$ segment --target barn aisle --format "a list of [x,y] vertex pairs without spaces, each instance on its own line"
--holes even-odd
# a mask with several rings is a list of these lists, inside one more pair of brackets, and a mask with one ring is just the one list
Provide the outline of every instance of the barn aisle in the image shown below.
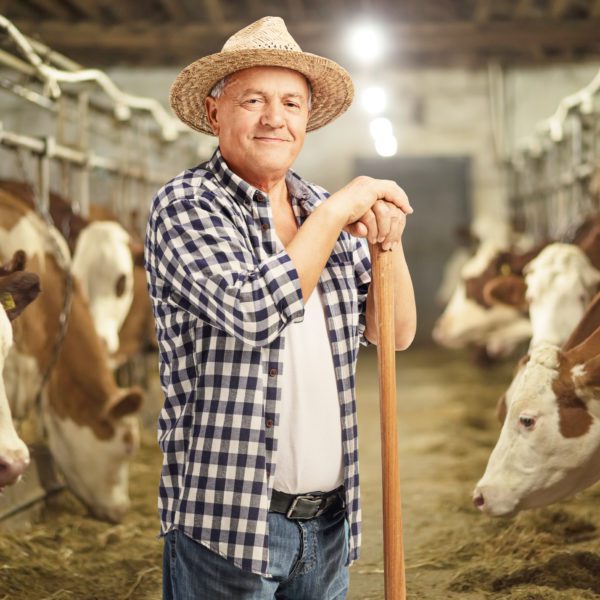
[[[597,486],[578,496],[577,500],[558,504],[546,509],[521,514],[515,519],[492,519],[480,515],[471,505],[471,491],[482,473],[499,431],[494,408],[497,398],[503,393],[512,371],[512,361],[483,371],[471,365],[467,353],[418,348],[397,355],[400,457],[408,596],[410,600],[483,599],[541,600],[579,600],[595,598],[600,591],[600,516],[597,511],[600,490]],[[350,600],[383,600],[383,552],[378,399],[376,353],[369,349],[361,354],[358,375],[359,419],[364,532],[362,558],[352,568]]]
[[[581,600],[595,598],[600,594],[600,517],[596,511],[600,490],[593,488],[572,501],[510,519],[492,520],[481,516],[470,506],[470,491],[483,470],[498,429],[493,413],[494,404],[510,374],[511,362],[483,371],[471,366],[466,354],[419,347],[398,355],[401,472],[409,600],[493,599],[530,600]],[[122,524],[113,525],[94,520],[67,490],[51,496],[38,523],[25,530],[0,536],[0,600],[160,600],[161,543],[155,539],[158,525],[155,507],[160,457],[152,431],[145,429],[140,450],[131,467],[132,509]],[[352,567],[349,600],[383,600],[380,456],[376,360],[374,349],[361,352],[358,375],[364,532],[362,558]]]

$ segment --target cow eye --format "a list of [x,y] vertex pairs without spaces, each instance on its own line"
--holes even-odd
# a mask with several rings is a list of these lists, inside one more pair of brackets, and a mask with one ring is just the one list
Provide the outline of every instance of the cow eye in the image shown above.
[[519,419],[521,425],[526,429],[530,430],[534,427],[536,420],[534,417],[526,416],[521,416]]

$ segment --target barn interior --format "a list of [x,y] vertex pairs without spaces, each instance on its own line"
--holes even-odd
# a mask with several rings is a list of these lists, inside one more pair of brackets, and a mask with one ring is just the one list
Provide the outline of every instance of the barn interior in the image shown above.
[[[169,106],[169,88],[180,70],[200,57],[218,52],[232,34],[265,15],[280,16],[303,51],[334,59],[352,75],[356,98],[347,112],[322,129],[309,133],[293,170],[333,193],[361,174],[396,181],[405,190],[415,211],[408,219],[402,242],[415,290],[419,326],[410,348],[396,354],[397,401],[407,597],[413,599],[581,600],[600,595],[600,489],[591,482],[572,498],[494,518],[476,509],[471,498],[501,431],[495,405],[514,379],[517,363],[537,338],[532,285],[520,305],[503,308],[520,328],[450,332],[452,317],[468,330],[470,313],[450,314],[466,286],[482,271],[460,270],[474,256],[492,257],[490,247],[505,253],[493,275],[524,277],[523,265],[511,271],[509,254],[523,256],[543,242],[577,245],[600,209],[600,0],[360,0],[320,2],[313,0],[146,0],[0,0],[0,206],[10,182],[19,181],[45,228],[56,226],[68,242],[75,217],[65,227],[51,211],[51,192],[65,199],[78,218],[87,219],[103,209],[126,229],[139,252],[143,244],[150,205],[157,190],[181,171],[210,159],[218,139],[189,129],[174,117]],[[140,447],[129,462],[130,511],[116,522],[97,517],[73,487],[49,445],[42,417],[47,382],[41,377],[36,394],[26,401],[32,374],[13,356],[6,357],[4,375],[14,427],[29,449],[32,463],[19,479],[0,494],[0,600],[70,599],[153,600],[161,597],[162,547],[156,503],[162,455],[156,441],[156,421],[163,401],[158,372],[158,355],[150,317],[127,347],[124,336],[108,363],[120,388],[141,387],[145,399],[139,411]],[[362,558],[350,567],[349,600],[388,599],[385,589],[377,350],[362,347],[356,372],[363,513]],[[592,301],[600,280],[600,246],[586,252],[592,266],[582,301],[558,303],[551,316],[573,315],[569,335]],[[45,298],[43,293],[13,322],[16,340],[22,318]],[[56,356],[61,354],[61,329],[47,342]],[[495,309],[488,297],[476,309],[486,320]],[[588,407],[599,399],[597,383],[582,401]],[[5,263],[11,256],[0,231],[0,257]],[[549,340],[558,348],[568,341],[565,335]],[[573,263],[565,263],[563,273],[579,274]],[[590,433],[599,427],[592,410]],[[69,314],[66,300],[58,313]]]

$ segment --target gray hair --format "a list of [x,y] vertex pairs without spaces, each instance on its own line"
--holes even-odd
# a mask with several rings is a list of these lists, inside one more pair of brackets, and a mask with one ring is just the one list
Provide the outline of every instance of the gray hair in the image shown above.
[[[230,78],[230,75],[227,75],[220,80],[214,85],[209,93],[209,96],[215,99],[219,99],[223,94],[225,88]],[[308,87],[308,110],[310,113],[312,106],[312,87],[311,83],[308,78],[304,76]]]

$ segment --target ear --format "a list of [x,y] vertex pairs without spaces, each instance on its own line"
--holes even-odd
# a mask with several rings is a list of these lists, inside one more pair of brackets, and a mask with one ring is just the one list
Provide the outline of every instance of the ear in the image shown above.
[[40,280],[38,274],[29,272],[17,271],[9,275],[0,278],[0,302],[10,320],[14,320],[40,293]]
[[600,224],[595,223],[580,241],[578,245],[588,257],[595,269],[600,269]]
[[[584,344],[593,338],[595,333],[597,335],[600,330],[600,292],[593,299],[586,310],[580,321],[561,349],[567,354],[572,353],[581,354],[584,350]],[[592,350],[591,346],[587,349]]]
[[496,406],[496,413],[497,417],[501,424],[503,424],[506,418],[507,413],[506,398],[506,394],[503,394],[498,400]]
[[17,250],[13,255],[10,261],[0,266],[0,276],[8,275],[17,271],[23,271],[26,263],[27,258],[26,253],[22,250]]
[[587,388],[600,388],[600,356],[595,356],[583,364],[575,368],[573,372],[573,381],[576,389]]
[[527,303],[525,297],[527,287],[523,277],[516,275],[507,275],[494,278],[485,284],[483,291],[483,296],[486,302],[491,305],[498,304],[508,305],[523,310],[527,308]]
[[106,416],[111,420],[117,420],[131,414],[138,412],[143,402],[144,394],[140,388],[136,387],[121,390],[113,397],[105,411]]
[[144,267],[144,248],[142,244],[134,241],[130,241],[129,246],[132,256],[134,266]]
[[550,242],[542,242],[530,250],[521,254],[511,254],[509,261],[512,273],[521,274],[526,265],[536,257]]
[[207,96],[204,101],[204,105],[208,120],[215,135],[219,134],[218,114],[218,110],[217,103],[216,99],[211,97],[212,96]]

